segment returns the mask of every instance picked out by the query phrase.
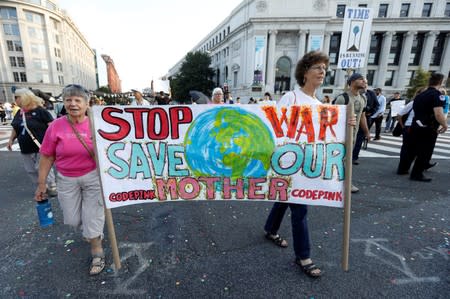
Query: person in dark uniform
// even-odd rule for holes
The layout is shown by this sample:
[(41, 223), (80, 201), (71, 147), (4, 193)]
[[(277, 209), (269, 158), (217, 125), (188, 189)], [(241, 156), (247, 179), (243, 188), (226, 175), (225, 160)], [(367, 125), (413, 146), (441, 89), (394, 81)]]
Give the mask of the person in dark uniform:
[(430, 182), (431, 178), (426, 177), (422, 174), (428, 167), (429, 161), (434, 149), (438, 134), (446, 131), (448, 127), (446, 118), (443, 109), (445, 102), (439, 90), (443, 81), (444, 75), (436, 72), (431, 74), (429, 81), (429, 86), (427, 90), (421, 93), (415, 98), (413, 106), (414, 118), (411, 127), (411, 139), (415, 157), (416, 157), (413, 168), (411, 172), (410, 179), (415, 181)]

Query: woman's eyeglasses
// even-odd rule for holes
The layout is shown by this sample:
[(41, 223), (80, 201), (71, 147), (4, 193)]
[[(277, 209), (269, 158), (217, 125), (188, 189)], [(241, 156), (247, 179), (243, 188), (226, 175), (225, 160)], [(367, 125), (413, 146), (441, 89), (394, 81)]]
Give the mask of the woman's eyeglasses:
[(310, 69), (314, 70), (318, 70), (325, 71), (325, 73), (328, 69), (329, 68), (325, 65), (314, 65), (310, 67)]

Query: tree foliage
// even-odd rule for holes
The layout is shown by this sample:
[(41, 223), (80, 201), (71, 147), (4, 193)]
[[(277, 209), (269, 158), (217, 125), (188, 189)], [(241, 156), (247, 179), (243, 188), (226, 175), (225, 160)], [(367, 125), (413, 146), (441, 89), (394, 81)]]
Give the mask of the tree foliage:
[(417, 71), (415, 73), (414, 77), (411, 82), (410, 88), (408, 88), (407, 93), (407, 97), (410, 99), (414, 98), (414, 96), (417, 90), (428, 85), (428, 81), (431, 74), (420, 67), (419, 67)]
[(111, 91), (109, 87), (107, 86), (102, 86), (100, 87), (96, 90), (97, 92), (108, 93), (108, 94), (112, 92)]
[(177, 101), (185, 103), (190, 101), (189, 91), (194, 90), (200, 91), (207, 95), (210, 95), (211, 91), (214, 87), (214, 83), (212, 79), (214, 75), (214, 70), (210, 67), (211, 59), (207, 53), (197, 52), (189, 52), (186, 56), (184, 61), (181, 66), (180, 71), (175, 77), (172, 77), (170, 82), (171, 88), (172, 98)]

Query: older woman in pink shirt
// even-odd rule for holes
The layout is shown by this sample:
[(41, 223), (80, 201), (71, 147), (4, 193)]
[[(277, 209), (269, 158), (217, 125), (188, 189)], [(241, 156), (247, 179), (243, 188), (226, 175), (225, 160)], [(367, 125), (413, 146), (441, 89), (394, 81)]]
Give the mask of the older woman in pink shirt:
[(57, 119), (51, 123), (46, 132), (40, 151), (41, 157), (39, 167), (39, 177), (35, 197), (36, 201), (40, 201), (46, 198), (46, 179), (53, 164), (55, 164), (58, 174), (57, 179), (58, 199), (64, 215), (64, 223), (77, 228), (81, 228), (83, 236), (90, 244), (92, 257), (89, 273), (93, 275), (99, 274), (105, 267), (105, 257), (102, 245), (103, 233), (105, 218), (99, 178), (96, 168), (89, 119), (86, 114), (89, 104), (89, 92), (79, 85), (72, 84), (67, 86), (63, 89), (62, 96), (67, 115)]

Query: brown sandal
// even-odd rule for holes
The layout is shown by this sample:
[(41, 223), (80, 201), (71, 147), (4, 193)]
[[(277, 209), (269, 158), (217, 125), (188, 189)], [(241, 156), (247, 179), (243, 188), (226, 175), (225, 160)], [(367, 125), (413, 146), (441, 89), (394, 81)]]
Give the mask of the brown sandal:
[(300, 266), (303, 272), (309, 277), (314, 278), (318, 278), (322, 276), (322, 272), (320, 268), (318, 267), (313, 263), (312, 262), (308, 264), (304, 265), (302, 265), (300, 259), (296, 259), (296, 264)]
[(271, 241), (276, 245), (280, 247), (284, 248), (288, 247), (288, 244), (286, 240), (281, 237), (281, 236), (277, 234), (275, 235), (268, 233), (266, 233), (265, 236), (266, 239)]
[(100, 274), (103, 270), (105, 266), (105, 257), (104, 253), (98, 253), (92, 255), (92, 261), (90, 267), (89, 274), (92, 276)]

